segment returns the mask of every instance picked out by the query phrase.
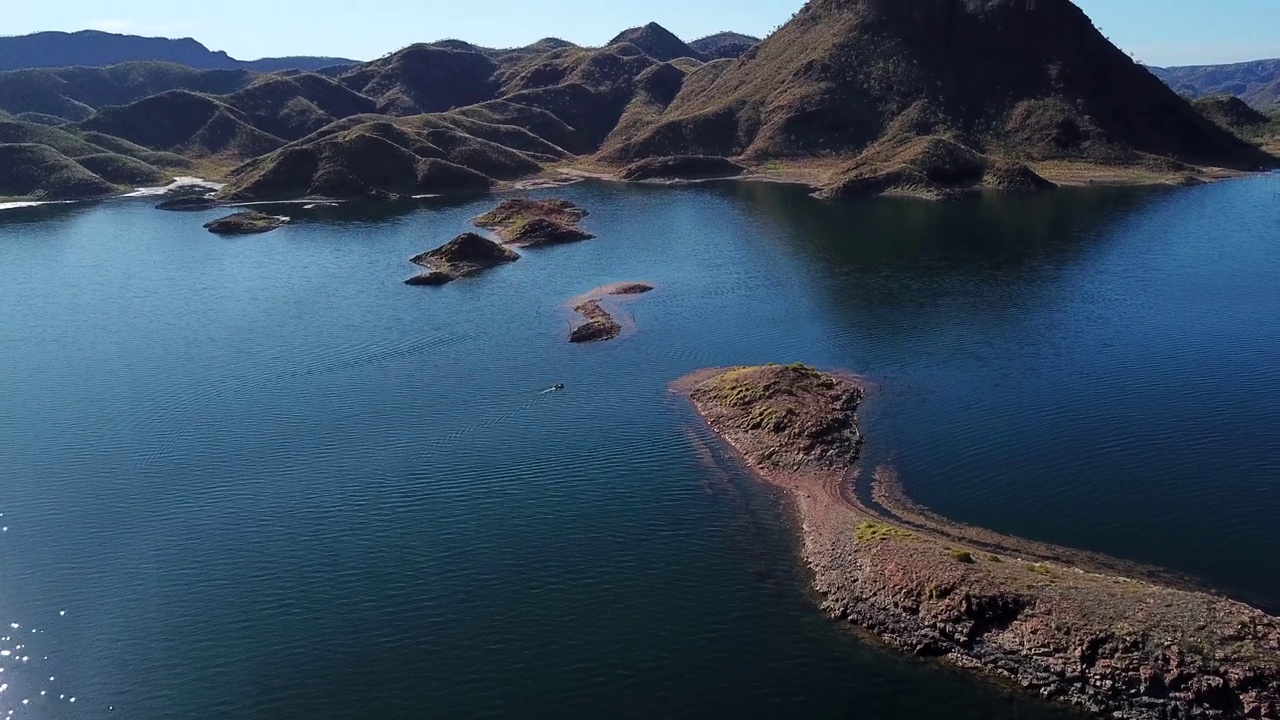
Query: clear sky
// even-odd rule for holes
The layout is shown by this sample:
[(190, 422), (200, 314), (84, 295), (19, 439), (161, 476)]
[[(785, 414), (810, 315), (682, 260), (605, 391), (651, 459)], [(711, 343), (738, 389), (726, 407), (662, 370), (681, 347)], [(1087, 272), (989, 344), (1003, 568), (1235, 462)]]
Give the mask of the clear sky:
[[(622, 29), (655, 20), (688, 40), (725, 29), (763, 36), (782, 23), (802, 4), (802, 0), (645, 0), (639, 3), (610, 0), (313, 0), (223, 0), (207, 3), (185, 3), (169, 0), (54, 0), (10, 3), (0, 16), (0, 35), (15, 35), (44, 30), (75, 30), (89, 28), (136, 34), (196, 38), (212, 49), (223, 50), (240, 59), (303, 54), (371, 59), (412, 43), (454, 37), (489, 46), (518, 46), (552, 34), (582, 44), (602, 44)], [(1280, 56), (1280, 0), (1075, 0), (1112, 40), (1144, 62), (1157, 65), (1221, 63)]]

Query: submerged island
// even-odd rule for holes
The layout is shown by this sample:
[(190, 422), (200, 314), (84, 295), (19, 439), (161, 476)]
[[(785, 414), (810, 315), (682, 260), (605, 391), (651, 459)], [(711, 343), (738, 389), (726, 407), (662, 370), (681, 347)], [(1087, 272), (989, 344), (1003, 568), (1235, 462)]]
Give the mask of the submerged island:
[(890, 468), (879, 468), (866, 479), (857, 466), (863, 441), (856, 414), (865, 392), (856, 378), (796, 364), (707, 370), (683, 378), (672, 387), (687, 396), (703, 420), (760, 479), (786, 492), (798, 515), (803, 553), (826, 612), (871, 631), (896, 648), (915, 655), (943, 657), (957, 665), (1007, 678), (1038, 694), (1095, 712), (1129, 718), (1280, 718), (1280, 620), (1241, 603), (1213, 595), (1156, 570), (1097, 555), (1027, 541), (953, 523), (911, 503)]
[(621, 282), (600, 287), (571, 301), (569, 306), (584, 318), (585, 322), (571, 328), (569, 339), (571, 343), (601, 342), (614, 339), (622, 333), (623, 326), (602, 304), (606, 299), (632, 297), (650, 292), (654, 289), (652, 285), (639, 282)]

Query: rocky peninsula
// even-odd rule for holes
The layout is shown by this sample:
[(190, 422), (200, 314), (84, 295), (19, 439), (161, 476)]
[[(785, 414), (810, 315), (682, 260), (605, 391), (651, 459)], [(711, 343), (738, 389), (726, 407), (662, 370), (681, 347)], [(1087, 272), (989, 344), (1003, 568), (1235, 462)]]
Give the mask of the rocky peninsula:
[(584, 318), (585, 322), (571, 329), (569, 339), (571, 343), (601, 342), (613, 339), (619, 336), (624, 328), (602, 304), (606, 299), (632, 297), (652, 291), (654, 286), (637, 282), (623, 282), (600, 287), (571, 301), (570, 306)]
[(827, 612), (876, 634), (893, 647), (915, 655), (941, 657), (959, 666), (1006, 678), (1042, 696), (1116, 718), (1280, 718), (1280, 620), (1251, 607), (1191, 586), (1168, 574), (1105, 557), (1027, 541), (953, 523), (911, 504), (891, 468), (878, 468), (865, 478), (858, 465), (863, 440), (855, 415), (865, 392), (857, 379), (796, 364), (708, 370), (681, 379), (672, 388), (686, 396), (705, 422), (760, 479), (784, 491), (794, 506), (801, 531), (802, 553)]
[(513, 251), (475, 233), (464, 233), (443, 246), (411, 258), (410, 262), (428, 270), (404, 281), (408, 285), (442, 285), (464, 277), (472, 276), (492, 267), (518, 260), (520, 256)]

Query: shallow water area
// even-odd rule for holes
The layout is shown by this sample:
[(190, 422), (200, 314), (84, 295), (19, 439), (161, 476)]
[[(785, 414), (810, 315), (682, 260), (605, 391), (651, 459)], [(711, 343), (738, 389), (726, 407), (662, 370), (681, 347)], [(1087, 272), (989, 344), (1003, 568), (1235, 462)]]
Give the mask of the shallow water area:
[[(1057, 718), (1064, 713), (938, 665), (899, 657), (822, 618), (797, 565), (785, 507), (725, 459), (667, 383), (700, 367), (797, 360), (866, 375), (874, 389), (862, 412), (869, 464), (892, 463), (915, 498), (954, 519), (1179, 569), (1271, 610), (1280, 609), (1280, 493), (1280, 254), (1280, 201), (1272, 175), (1189, 188), (1066, 190), (1030, 198), (984, 196), (942, 205), (898, 198), (824, 204), (797, 187), (752, 182), (639, 187), (590, 180), (532, 195), (564, 197), (592, 211), (583, 226), (596, 240), (523, 252), (522, 260), (440, 288), (404, 287), (412, 256), (447, 242), (502, 197), (278, 209), (294, 221), (264, 236), (219, 239), (200, 227), (227, 209), (166, 214), (149, 198), (31, 208), (0, 215), (0, 366), (7, 370), (0, 401), (0, 618), (32, 636), (0, 641), (0, 714), (30, 717), (666, 717)], [(620, 340), (580, 347), (567, 344), (568, 300), (608, 283), (641, 279), (659, 289), (617, 306), (635, 330)]]

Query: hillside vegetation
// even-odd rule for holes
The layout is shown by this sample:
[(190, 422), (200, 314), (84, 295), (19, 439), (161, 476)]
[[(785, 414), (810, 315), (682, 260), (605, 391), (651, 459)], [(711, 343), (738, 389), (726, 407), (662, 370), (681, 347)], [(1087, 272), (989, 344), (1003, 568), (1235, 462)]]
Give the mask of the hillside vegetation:
[(738, 156), (754, 160), (802, 157), (855, 156), (831, 186), (834, 194), (864, 190), (966, 187), (978, 183), (992, 159), (1028, 163), (1067, 159), (1112, 164), (1144, 164), (1167, 158), (1189, 163), (1253, 167), (1265, 161), (1260, 152), (1205, 120), (1190, 105), (1103, 38), (1079, 9), (1066, 0), (1043, 0), (1033, 5), (988, 0), (977, 4), (946, 0), (894, 3), (872, 0), (813, 0), (789, 23), (730, 66), (696, 71), (656, 123), (608, 153), (616, 161), (682, 154)]
[(19, 197), (43, 200), (58, 200), (88, 198), (108, 195), (118, 190), (116, 186), (46, 145), (19, 143), (0, 144), (0, 197), (11, 198)]
[(752, 47), (760, 42), (760, 38), (746, 35), (739, 33), (726, 31), (707, 36), (690, 42), (689, 46), (710, 59), (735, 59), (742, 56)]
[[(31, 118), (10, 142), (44, 144), (68, 158), (111, 153), (160, 169), (186, 167), (229, 178), (222, 199), (265, 199), (315, 196), (364, 198), (479, 191), (574, 164), (648, 180), (773, 173), (808, 182), (830, 197), (873, 192), (905, 192), (940, 198), (979, 187), (1029, 191), (1044, 189), (1068, 167), (1076, 175), (1117, 171), (1148, 179), (1178, 179), (1211, 168), (1254, 169), (1271, 161), (1251, 134), (1212, 121), (1106, 40), (1070, 0), (912, 0), (812, 0), (765, 41), (725, 32), (689, 44), (655, 23), (623, 31), (603, 48), (585, 48), (551, 37), (522, 48), (492, 49), (453, 39), (411, 46), (372, 62), (314, 72), (192, 69), (166, 63), (130, 63), (107, 67), (0, 72), (0, 111)], [(95, 160), (97, 168), (118, 179), (149, 175), (131, 162)]]

